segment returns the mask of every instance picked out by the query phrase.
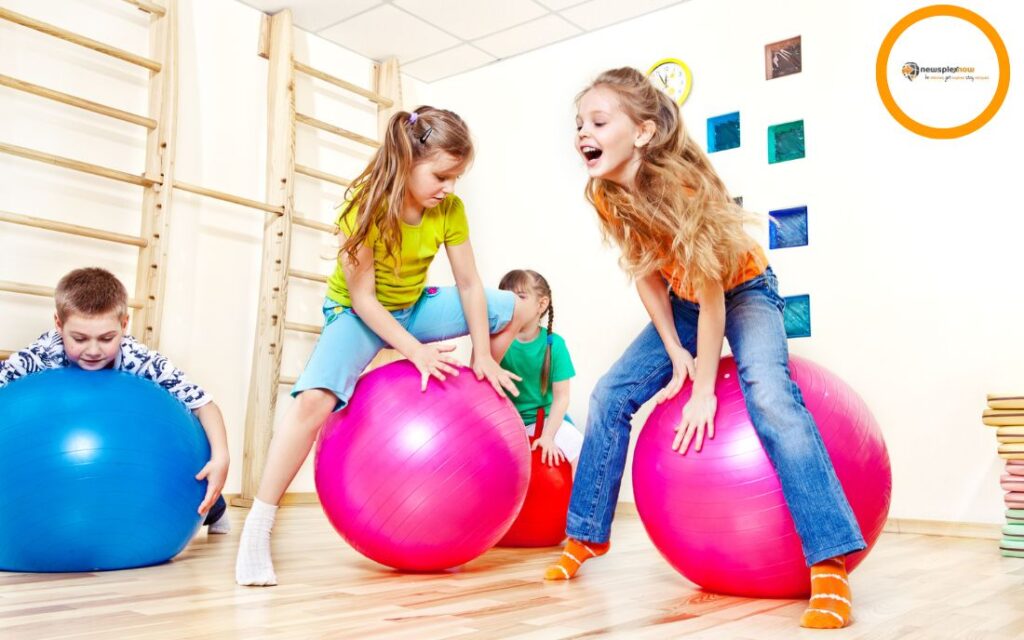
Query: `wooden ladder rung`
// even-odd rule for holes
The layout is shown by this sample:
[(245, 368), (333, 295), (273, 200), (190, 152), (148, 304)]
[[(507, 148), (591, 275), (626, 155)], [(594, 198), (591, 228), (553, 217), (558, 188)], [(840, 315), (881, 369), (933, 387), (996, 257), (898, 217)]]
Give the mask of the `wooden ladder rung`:
[(324, 172), (318, 170), (304, 165), (295, 164), (295, 172), (313, 178), (341, 185), (346, 187), (352, 184), (350, 180)]
[(316, 334), (320, 334), (322, 329), (320, 326), (316, 325), (285, 321), (284, 325), (284, 329), (293, 331)]
[(9, 76), (0, 73), (0, 85), (92, 112), (103, 115), (151, 129), (155, 129), (158, 124), (156, 120), (112, 107), (107, 105), (38, 85)]
[(293, 385), (297, 382), (298, 378), (294, 377), (286, 376), (281, 375), (283, 376), (279, 376), (279, 385), (285, 385), (289, 386)]
[(334, 225), (327, 224), (313, 219), (306, 216), (293, 215), (292, 220), (293, 224), (304, 227), (325, 232), (335, 236), (338, 232), (338, 228)]
[(163, 67), (158, 61), (126, 51), (105, 43), (85, 37), (67, 30), (0, 7), (0, 18), (43, 33), (145, 68), (158, 73)]
[(276, 206), (220, 191), (186, 183), (175, 180), (174, 184), (174, 188), (184, 191), (252, 208), (282, 215), (284, 214), (284, 210), (283, 206)]
[(378, 141), (354, 132), (350, 130), (342, 128), (304, 114), (296, 112), (295, 117), (296, 121), (311, 127), (331, 133), (336, 135), (377, 149), (380, 145)]
[(144, 238), (117, 233), (99, 229), (66, 223), (4, 211), (0, 211), (0, 221), (72, 235), (102, 240), (117, 243), (144, 247), (148, 246), (148, 241)]
[(312, 272), (293, 269), (289, 269), (288, 273), (289, 277), (323, 283), (327, 283), (328, 277), (324, 275)]
[(165, 8), (154, 3), (143, 0), (123, 0), (126, 2), (134, 6), (143, 11), (162, 17), (166, 14)]
[(366, 98), (380, 105), (380, 107), (389, 108), (394, 105), (393, 100), (382, 95), (346, 81), (324, 72), (298, 61), (294, 61), (294, 69), (309, 76), (322, 80)]
[(32, 149), (0, 142), (0, 152), (81, 172), (99, 176), (144, 187), (149, 187), (160, 183), (150, 178), (102, 166), (84, 162)]
[[(0, 281), (0, 291), (4, 292), (53, 298), (55, 291), (53, 288), (37, 285), (7, 281)], [(141, 309), (143, 305), (135, 300), (129, 300), (128, 306), (133, 309)]]

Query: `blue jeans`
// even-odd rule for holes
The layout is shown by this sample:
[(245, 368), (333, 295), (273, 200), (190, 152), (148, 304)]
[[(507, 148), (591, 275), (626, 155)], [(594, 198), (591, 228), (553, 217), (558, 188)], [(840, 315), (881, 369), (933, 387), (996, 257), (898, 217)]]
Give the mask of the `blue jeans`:
[(215, 504), (211, 506), (203, 522), (203, 526), (211, 524), (219, 520), (226, 510), (227, 508), (226, 502), (223, 496), (219, 496)]
[[(867, 547), (813, 419), (806, 408), (797, 385), (790, 379), (787, 344), (782, 312), (785, 303), (778, 293), (776, 279), (770, 268), (762, 274), (726, 292), (726, 334), (738, 367), (739, 380), (751, 421), (779, 477), (808, 565)], [(672, 364), (653, 324), (649, 324), (597, 384), (592, 394), (585, 436), (567, 518), (567, 535), (580, 540), (598, 543), (608, 542), (630, 440), (631, 419), (636, 411), (672, 378)], [(691, 354), (695, 353), (699, 305), (670, 295), (675, 327), (682, 344)]]
[[(353, 310), (327, 298), (323, 304), (324, 326), (313, 352), (291, 392), (293, 397), (309, 389), (320, 388), (331, 391), (338, 399), (334, 411), (342, 409), (351, 397), (359, 376), (380, 350), (388, 346)], [(391, 312), (392, 316), (420, 342), (433, 342), (467, 335), (469, 330), (458, 289), (454, 287), (427, 287), (417, 301), (411, 306)], [(511, 320), (514, 312), (516, 296), (512, 291), (485, 289), (490, 334), (500, 332)]]

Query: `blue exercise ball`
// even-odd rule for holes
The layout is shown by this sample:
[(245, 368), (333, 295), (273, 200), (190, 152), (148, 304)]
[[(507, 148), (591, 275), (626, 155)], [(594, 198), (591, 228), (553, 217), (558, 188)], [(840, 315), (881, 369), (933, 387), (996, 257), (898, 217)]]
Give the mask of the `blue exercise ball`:
[(209, 443), (197, 420), (176, 398), (151, 381), (118, 371), (89, 372), (72, 367), (28, 375), (0, 389), (0, 570), (26, 572), (71, 572), (123, 569), (164, 563), (178, 554), (196, 533), (202, 522), (197, 510), (205, 495), (206, 482), (194, 478), (210, 457)]

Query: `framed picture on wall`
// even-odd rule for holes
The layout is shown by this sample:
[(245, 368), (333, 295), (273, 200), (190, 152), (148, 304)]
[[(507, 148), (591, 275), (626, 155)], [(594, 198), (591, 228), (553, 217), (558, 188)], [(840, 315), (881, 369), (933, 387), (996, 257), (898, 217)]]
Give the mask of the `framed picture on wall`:
[(787, 39), (765, 45), (765, 65), (766, 81), (780, 77), (800, 73), (802, 68), (801, 36)]

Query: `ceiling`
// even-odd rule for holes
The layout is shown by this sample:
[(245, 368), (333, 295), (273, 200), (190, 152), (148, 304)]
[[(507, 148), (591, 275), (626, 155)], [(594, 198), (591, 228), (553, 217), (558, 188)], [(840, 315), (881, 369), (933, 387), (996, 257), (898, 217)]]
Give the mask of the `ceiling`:
[(374, 60), (397, 56), (404, 73), (425, 82), (431, 82), (611, 25), (678, 3), (683, 0), (240, 0), (246, 4), (270, 14), (290, 7), (296, 26)]

